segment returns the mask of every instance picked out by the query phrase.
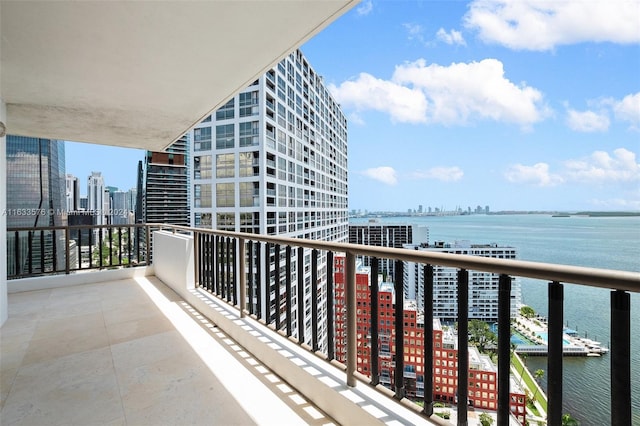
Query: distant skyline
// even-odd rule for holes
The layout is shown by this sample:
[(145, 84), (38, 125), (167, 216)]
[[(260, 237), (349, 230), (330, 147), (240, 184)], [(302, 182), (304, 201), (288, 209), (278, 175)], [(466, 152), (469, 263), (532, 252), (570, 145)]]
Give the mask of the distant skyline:
[(121, 148), (92, 144), (72, 142), (67, 141), (65, 145), (66, 173), (74, 175), (79, 179), (81, 196), (86, 198), (88, 177), (94, 172), (101, 172), (106, 186), (113, 186), (125, 192), (137, 186), (137, 171), (138, 161), (144, 161), (146, 151), (127, 148)]
[[(402, 211), (422, 205), (449, 209), (490, 205), (492, 210), (640, 210), (640, 22), (640, 1), (562, 1), (556, 2), (488, 0), (463, 1), (363, 1), (301, 47), (312, 66), (323, 78), (349, 119), (349, 209)], [(92, 170), (103, 172), (106, 184), (126, 190), (135, 186), (136, 162), (143, 159), (145, 151), (67, 144), (67, 171), (81, 178), (81, 191), (86, 193), (86, 178)]]

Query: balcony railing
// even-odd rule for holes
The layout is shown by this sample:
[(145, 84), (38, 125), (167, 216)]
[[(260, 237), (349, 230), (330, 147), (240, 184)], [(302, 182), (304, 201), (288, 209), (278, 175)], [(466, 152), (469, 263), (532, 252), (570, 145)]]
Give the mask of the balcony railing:
[(149, 226), (141, 224), (129, 225), (93, 225), (34, 227), (27, 228), (11, 227), (7, 229), (7, 270), (8, 279), (12, 279), (51, 274), (67, 274), (78, 271), (120, 268), (147, 265), (150, 261), (150, 246), (151, 242)]
[[(311, 297), (309, 302), (305, 301), (303, 274), (294, 271), (304, 271), (304, 257), (310, 250), (312, 296), (317, 294), (319, 252), (325, 252), (327, 295), (333, 294), (333, 253), (346, 253), (346, 383), (354, 387), (357, 381), (356, 298), (355, 288), (356, 258), (366, 256), (372, 257), (371, 286), (371, 317), (377, 318), (378, 259), (395, 260), (395, 294), (403, 294), (403, 260), (423, 265), (425, 278), (424, 299), (425, 337), (433, 334), (433, 307), (429, 301), (433, 300), (433, 267), (437, 265), (457, 268), (458, 302), (458, 400), (468, 401), (468, 304), (469, 270), (499, 274), (498, 315), (498, 425), (508, 425), (510, 412), (510, 306), (512, 277), (524, 277), (548, 281), (549, 318), (548, 323), (548, 422), (552, 425), (561, 425), (563, 392), (562, 366), (563, 362), (563, 292), (565, 283), (611, 289), (611, 396), (611, 424), (631, 425), (630, 324), (630, 292), (640, 292), (640, 273), (471, 256), (388, 248), (251, 234), (172, 227), (177, 230), (194, 232), (196, 276), (197, 285), (238, 307), (242, 315), (250, 314), (301, 343), (309, 343), (309, 350), (317, 351), (322, 343), (326, 343), (328, 361), (335, 360), (334, 327), (334, 299), (326, 297), (326, 342), (318, 342), (319, 309), (317, 297)], [(433, 379), (430, 374), (433, 368), (425, 368), (424, 415), (433, 414)], [(405, 394), (403, 375), (404, 358), (395, 356), (395, 397), (401, 399)], [(292, 308), (297, 304), (299, 313), (309, 309), (310, 302), (312, 336), (305, 335), (304, 315), (297, 315), (298, 324), (294, 335)], [(401, 297), (396, 297), (395, 336), (403, 336), (403, 303)], [(433, 365), (433, 341), (428, 338), (424, 340), (424, 365)], [(379, 353), (377, 321), (371, 321), (371, 354)], [(369, 384), (376, 385), (382, 381), (378, 374), (377, 357), (373, 356)], [(461, 404), (457, 408), (458, 424), (467, 424), (467, 407)], [(403, 354), (403, 339), (395, 339), (395, 354)], [(273, 315), (270, 306), (282, 306), (284, 315)], [(271, 287), (275, 283), (275, 294), (263, 289)], [(293, 286), (298, 286), (294, 297)]]
[[(377, 318), (378, 267), (381, 260), (395, 261), (395, 293), (403, 294), (403, 261), (414, 262), (424, 268), (424, 336), (433, 335), (433, 268), (438, 265), (457, 268), (458, 301), (458, 382), (456, 400), (469, 401), (468, 353), (467, 346), (469, 271), (476, 271), (499, 274), (498, 308), (498, 364), (497, 403), (498, 425), (509, 425), (510, 409), (510, 307), (512, 277), (524, 277), (548, 281), (548, 418), (549, 425), (560, 425), (562, 421), (563, 379), (563, 295), (565, 283), (611, 289), (611, 425), (631, 425), (630, 322), (630, 292), (640, 292), (640, 273), (431, 252), (369, 246), (233, 232), (208, 230), (160, 224), (125, 226), (46, 228), (41, 230), (8, 229), (8, 237), (26, 232), (25, 241), (47, 240), (38, 233), (56, 231), (66, 236), (64, 259), (72, 259), (70, 252), (73, 248), (82, 254), (82, 240), (75, 249), (71, 242), (76, 229), (96, 229), (99, 248), (105, 243), (131, 255), (136, 251), (113, 237), (117, 228), (128, 228), (128, 232), (145, 234), (144, 241), (152, 242), (149, 233), (155, 228), (192, 235), (194, 247), (194, 275), (196, 285), (239, 309), (240, 316), (251, 315), (265, 325), (296, 341), (304, 348), (315, 353), (322, 347), (328, 348), (323, 358), (331, 362), (336, 361), (334, 326), (336, 310), (333, 297), (326, 297), (325, 306), (319, 306), (318, 287), (320, 271), (326, 271), (326, 295), (334, 295), (334, 253), (345, 253), (346, 333), (346, 384), (354, 387), (360, 380), (372, 385), (394, 383), (394, 397), (401, 400), (405, 395), (403, 373), (405, 369), (403, 356), (396, 356), (394, 360), (395, 377), (379, 376), (378, 357), (372, 356), (371, 377), (357, 373), (356, 258), (366, 256), (371, 257), (371, 318)], [(433, 415), (433, 340), (426, 337), (423, 350), (424, 356), (424, 383), (419, 392), (423, 403), (422, 413), (427, 417)], [(403, 336), (403, 302), (401, 297), (395, 297), (395, 336)], [(378, 321), (371, 321), (371, 354), (380, 353)], [(311, 298), (305, 294), (305, 259), (310, 256)], [(467, 406), (461, 403), (457, 408), (458, 425), (467, 425)], [(125, 267), (122, 261), (106, 265), (87, 259), (89, 267)], [(85, 267), (66, 265), (63, 269), (56, 263), (51, 272), (68, 272)], [(395, 354), (404, 354), (403, 339), (395, 339)], [(16, 265), (25, 265), (24, 249), (19, 246), (13, 250), (22, 258)], [(137, 264), (148, 261), (147, 250), (142, 250)], [(326, 335), (321, 342), (321, 324), (325, 324)], [(326, 265), (319, 265), (319, 259), (326, 259)], [(305, 318), (311, 318), (311, 328), (305, 322)], [(24, 268), (20, 273), (12, 277), (25, 276)], [(32, 256), (26, 263), (35, 263)]]

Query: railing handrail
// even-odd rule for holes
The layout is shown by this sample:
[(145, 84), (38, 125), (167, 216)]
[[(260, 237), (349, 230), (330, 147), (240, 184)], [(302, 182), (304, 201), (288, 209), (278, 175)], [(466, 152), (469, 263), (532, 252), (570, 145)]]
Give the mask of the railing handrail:
[(338, 252), (442, 266), (460, 268), (537, 279), (584, 285), (599, 288), (621, 290), (640, 293), (640, 272), (626, 271), (529, 261), (475, 256), (469, 255), (363, 245), (357, 244), (305, 239), (249, 233), (216, 230), (158, 223), (149, 223), (145, 225), (162, 229), (172, 229), (190, 232), (196, 232), (235, 238)]
[(35, 227), (31, 226), (17, 227), (7, 227), (7, 232), (11, 232), (40, 231), (63, 230), (70, 229), (84, 229), (117, 228), (146, 227), (148, 224), (139, 223), (134, 224), (119, 224), (87, 225), (66, 225), (44, 226), (39, 226)]

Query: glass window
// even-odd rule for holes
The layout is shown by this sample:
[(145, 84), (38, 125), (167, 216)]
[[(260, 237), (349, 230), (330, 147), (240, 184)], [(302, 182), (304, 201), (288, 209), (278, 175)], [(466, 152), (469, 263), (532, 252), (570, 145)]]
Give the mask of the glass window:
[(234, 154), (218, 154), (216, 157), (216, 178), (231, 178), (235, 176), (235, 158)]
[(259, 121), (253, 121), (251, 122), (244, 122), (239, 124), (239, 137), (240, 147), (255, 146), (259, 144)]
[(212, 160), (210, 155), (204, 156), (194, 156), (194, 179), (208, 179), (212, 177)]
[(201, 227), (210, 228), (212, 224), (212, 217), (211, 213), (195, 213), (195, 226), (197, 227)]
[(235, 231), (235, 213), (219, 213), (216, 215), (217, 225), (217, 229)]
[(234, 183), (217, 183), (216, 186), (216, 207), (235, 207), (235, 198)]
[(259, 111), (258, 104), (258, 91), (250, 91), (252, 92), (239, 93), (239, 113), (240, 117), (245, 117), (255, 115), (257, 115)]
[(194, 151), (208, 150), (212, 149), (211, 148), (211, 127), (204, 127), (195, 129), (194, 130)]
[(223, 106), (216, 111), (216, 120), (221, 120), (234, 118), (234, 99), (232, 99), (229, 101)]
[(220, 125), (216, 126), (216, 149), (234, 148), (234, 124), (229, 124), (225, 125)]
[(239, 173), (240, 177), (244, 177), (257, 176), (259, 173), (259, 154), (256, 150), (256, 152), (243, 152), (239, 153)]
[(240, 207), (254, 207), (259, 206), (259, 182), (239, 182), (240, 202)]
[(203, 207), (212, 207), (212, 203), (211, 184), (195, 184), (194, 187), (194, 203), (196, 208)]

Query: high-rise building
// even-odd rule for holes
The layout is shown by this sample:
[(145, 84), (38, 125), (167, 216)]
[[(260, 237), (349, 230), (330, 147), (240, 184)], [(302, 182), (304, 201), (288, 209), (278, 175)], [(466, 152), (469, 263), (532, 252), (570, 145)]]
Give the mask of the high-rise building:
[[(349, 243), (382, 247), (401, 248), (407, 244), (428, 242), (428, 227), (415, 225), (403, 224), (383, 224), (376, 220), (372, 220), (363, 224), (349, 224)], [(395, 272), (394, 261), (389, 259), (380, 259), (380, 271), (387, 276), (393, 277)], [(369, 266), (370, 258), (363, 258), (363, 266)]]
[[(487, 321), (498, 321), (498, 292), (499, 274), (485, 272), (469, 271), (469, 318)], [(457, 268), (442, 266), (434, 266), (433, 308), (435, 317), (445, 321), (455, 321), (458, 315), (457, 304)], [(472, 244), (468, 241), (456, 241), (452, 243), (436, 242), (434, 244), (404, 245), (408, 248), (423, 251), (428, 251), (507, 259), (517, 259), (517, 250), (513, 247), (500, 246), (496, 244)], [(404, 276), (405, 296), (418, 302), (419, 306), (423, 306), (424, 294), (424, 269), (419, 265), (412, 262), (404, 262)], [(511, 296), (511, 317), (515, 316), (521, 303), (521, 294), (519, 281), (513, 278)]]
[(101, 172), (92, 172), (91, 176), (88, 177), (87, 188), (87, 196), (88, 202), (87, 209), (96, 213), (96, 225), (104, 225), (108, 223), (105, 214), (109, 209), (105, 210), (105, 202), (108, 202), (108, 189), (107, 192), (107, 200), (105, 200), (105, 184)]
[(137, 171), (136, 196), (134, 220), (136, 224), (144, 222), (144, 198), (145, 194), (144, 187), (144, 172), (143, 161), (139, 161)]
[(128, 224), (128, 211), (126, 203), (126, 197), (127, 193), (123, 191), (117, 191), (111, 192), (112, 207), (111, 212), (111, 224), (118, 225)]
[[(348, 239), (347, 180), (347, 122), (339, 106), (323, 83), (323, 79), (310, 65), (298, 49), (290, 54), (192, 130), (192, 224), (197, 227), (344, 242)], [(325, 254), (321, 253), (318, 262), (318, 295), (311, 292), (311, 266), (297, 272), (304, 274), (306, 306), (310, 306), (310, 298), (317, 298), (319, 308), (325, 310), (326, 286)], [(304, 315), (306, 342), (311, 335), (311, 317), (302, 307), (293, 306), (294, 315)], [(304, 264), (310, 265), (312, 256), (305, 250)], [(326, 335), (326, 323), (319, 332), (321, 343)], [(270, 306), (271, 315), (276, 315), (276, 306)], [(280, 305), (284, 304), (284, 288), (278, 293), (283, 295)], [(271, 255), (284, 257), (284, 252)], [(326, 318), (321, 312), (317, 318)]]
[(68, 212), (70, 212), (79, 210), (80, 204), (80, 184), (79, 179), (75, 176), (71, 174), (66, 174), (66, 208)]
[[(7, 228), (16, 227), (27, 227), (34, 228), (52, 226), (63, 226), (67, 225), (65, 157), (65, 146), (63, 141), (8, 135), (6, 139), (7, 217)], [(46, 271), (56, 261), (59, 267), (64, 264), (64, 233), (44, 232), (42, 236), (42, 242), (33, 246), (31, 254), (31, 272), (42, 272), (42, 264)], [(29, 252), (27, 234), (21, 234), (16, 241), (14, 233), (7, 233), (7, 267), (10, 276), (25, 270)], [(16, 259), (16, 249), (19, 255)]]
[(163, 223), (190, 226), (190, 215), (188, 175), (189, 153), (188, 134), (183, 137), (175, 142), (164, 152), (154, 152), (148, 151), (146, 155), (145, 203), (144, 207), (145, 223)]

